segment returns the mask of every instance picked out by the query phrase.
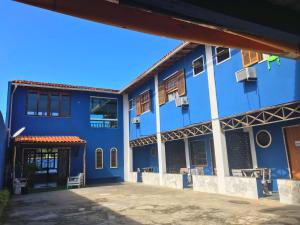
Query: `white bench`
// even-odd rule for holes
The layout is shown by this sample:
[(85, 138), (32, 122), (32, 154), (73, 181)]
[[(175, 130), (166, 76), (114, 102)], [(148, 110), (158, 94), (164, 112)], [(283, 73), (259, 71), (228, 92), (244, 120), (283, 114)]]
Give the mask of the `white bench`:
[(78, 188), (82, 187), (84, 182), (84, 178), (83, 173), (79, 173), (78, 176), (76, 176), (68, 177), (67, 184), (67, 190), (70, 186), (71, 187), (77, 186)]

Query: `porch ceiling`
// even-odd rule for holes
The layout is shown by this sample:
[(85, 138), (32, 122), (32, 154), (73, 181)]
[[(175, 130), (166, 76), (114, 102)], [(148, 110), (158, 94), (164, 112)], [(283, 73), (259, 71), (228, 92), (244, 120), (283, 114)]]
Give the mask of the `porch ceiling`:
[(85, 144), (86, 142), (86, 141), (77, 136), (17, 136), (14, 141), (15, 143), (24, 144), (24, 143), (29, 144)]

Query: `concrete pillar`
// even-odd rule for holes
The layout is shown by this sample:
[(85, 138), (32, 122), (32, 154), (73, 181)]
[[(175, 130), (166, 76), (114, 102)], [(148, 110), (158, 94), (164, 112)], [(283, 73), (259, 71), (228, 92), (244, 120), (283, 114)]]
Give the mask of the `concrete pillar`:
[(213, 138), (215, 150), (215, 154), (218, 182), (219, 192), (225, 193), (225, 182), (224, 177), (229, 175), (228, 157), (227, 152), (226, 141), (225, 134), (222, 129), (220, 123), (218, 111), (218, 106), (216, 89), (213, 59), (212, 48), (211, 46), (206, 45), (205, 48), (206, 61), (208, 77), (209, 96), (210, 100), (211, 112), (212, 124), (213, 134)]
[(158, 76), (156, 73), (155, 78), (155, 104), (156, 122), (156, 129), (157, 141), (158, 155), (159, 171), (160, 181), (160, 185), (163, 185), (163, 177), (166, 172), (166, 162), (165, 147), (165, 143), (162, 142), (161, 134), (160, 119), (160, 111), (159, 100), (158, 81)]
[(249, 133), (250, 146), (251, 152), (252, 162), (253, 168), (257, 168), (258, 167), (257, 160), (256, 149), (255, 144), (255, 140), (253, 132), (253, 127), (248, 127), (250, 128), (246, 128), (243, 130)]
[(186, 166), (189, 170), (191, 167), (190, 158), (189, 145), (188, 138), (184, 138), (185, 153), (186, 162)]
[(129, 140), (129, 109), (128, 94), (124, 94), (123, 97), (123, 130), (124, 136), (123, 134), (124, 153), (124, 180), (127, 181), (128, 181), (129, 177), (128, 175), (132, 170), (133, 165), (132, 158), (132, 148), (130, 147)]

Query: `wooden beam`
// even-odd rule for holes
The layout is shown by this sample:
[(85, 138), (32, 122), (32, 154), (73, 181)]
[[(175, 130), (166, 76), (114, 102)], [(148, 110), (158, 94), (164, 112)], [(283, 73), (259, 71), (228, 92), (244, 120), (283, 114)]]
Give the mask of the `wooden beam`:
[(17, 1), (69, 15), (94, 21), (137, 31), (162, 36), (203, 44), (228, 47), (233, 48), (254, 50), (259, 52), (282, 55), (287, 57), (300, 58), (300, 52), (298, 46), (291, 44), (261, 38), (254, 36), (238, 33), (205, 24), (196, 24), (170, 17), (135, 8), (117, 4), (118, 1), (111, 2), (103, 0), (44, 0), (17, 0)]

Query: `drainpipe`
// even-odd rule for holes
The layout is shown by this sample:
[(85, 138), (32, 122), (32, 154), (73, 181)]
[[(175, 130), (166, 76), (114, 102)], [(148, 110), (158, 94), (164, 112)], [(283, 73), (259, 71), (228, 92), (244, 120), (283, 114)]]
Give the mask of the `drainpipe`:
[(17, 88), (17, 85), (14, 85), (14, 87), (13, 91), (11, 95), (10, 104), (10, 109), (8, 128), (8, 134), (7, 147), (9, 147), (11, 136), (11, 129), (12, 117), (13, 101), (15, 92)]

